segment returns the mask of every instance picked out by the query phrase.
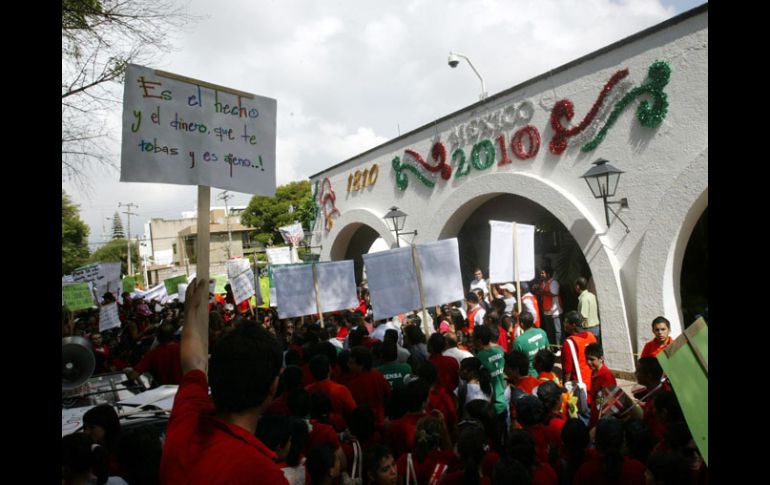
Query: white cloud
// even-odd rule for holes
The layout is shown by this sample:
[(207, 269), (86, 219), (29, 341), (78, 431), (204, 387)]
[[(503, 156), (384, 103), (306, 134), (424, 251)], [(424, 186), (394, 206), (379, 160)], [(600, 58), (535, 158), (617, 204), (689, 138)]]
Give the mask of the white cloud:
[[(701, 2), (697, 0), (518, 0), (514, 2), (499, 0), (416, 0), (396, 4), (347, 0), (328, 2), (249, 0), (192, 0), (192, 13), (208, 16), (178, 35), (177, 50), (152, 67), (278, 99), (277, 154), (277, 184), (282, 184), (309, 176), (399, 135), (477, 101), (481, 83), (465, 62), (451, 70), (446, 64), (450, 49), (468, 55), (485, 79), (487, 92), (494, 94), (660, 22)], [(138, 203), (141, 223), (153, 216), (177, 217), (182, 210), (191, 210), (196, 204), (196, 188), (161, 184), (120, 184), (118, 171), (100, 171), (92, 178), (96, 187), (89, 199), (67, 184), (62, 184), (82, 207), (82, 215), (92, 228), (91, 241), (100, 241), (102, 217), (111, 216), (119, 201)], [(110, 145), (113, 152), (119, 152), (120, 134), (118, 130)], [(118, 127), (120, 117), (119, 106), (107, 124)], [(236, 193), (238, 203), (248, 203), (249, 196)], [(662, 5), (677, 1), (676, 8)]]

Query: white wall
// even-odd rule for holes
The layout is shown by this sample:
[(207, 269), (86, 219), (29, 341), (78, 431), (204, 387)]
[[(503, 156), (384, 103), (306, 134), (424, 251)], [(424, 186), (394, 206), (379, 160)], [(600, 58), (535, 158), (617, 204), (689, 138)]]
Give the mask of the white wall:
[[(684, 250), (693, 227), (708, 203), (708, 10), (608, 50), (547, 75), (407, 134), (312, 178), (312, 184), (329, 176), (340, 215), (332, 217), (333, 225), (328, 232), (324, 227), (323, 208), (316, 224), (316, 243), (323, 244), (322, 259), (340, 259), (355, 228), (363, 223), (373, 228), (390, 246), (396, 242), (381, 218), (393, 204), (408, 214), (406, 231), (419, 230), (416, 243), (454, 236), (472, 211), (495, 194), (510, 193), (529, 198), (546, 208), (567, 227), (583, 249), (596, 282), (607, 362), (612, 369), (631, 371), (634, 367), (633, 355), (652, 336), (649, 326), (655, 316), (664, 315), (671, 320), (674, 337), (682, 330), (678, 283)], [(669, 63), (672, 75), (664, 89), (670, 106), (661, 125), (653, 129), (642, 127), (635, 114), (641, 98), (634, 99), (619, 116), (599, 147), (589, 153), (580, 152), (580, 146), (590, 138), (580, 135), (569, 139), (567, 151), (554, 156), (547, 147), (554, 133), (549, 121), (554, 102), (566, 98), (573, 102), (575, 114), (570, 126), (577, 126), (588, 113), (605, 84), (618, 70), (629, 69), (629, 75), (613, 90), (593, 127), (596, 132), (622, 95), (648, 81), (648, 67), (658, 59)], [(451, 136), (457, 127), (510, 106), (519, 107), (527, 100), (535, 108), (529, 125), (536, 127), (542, 140), (536, 157), (523, 161), (511, 155), (510, 137), (524, 125), (518, 123), (500, 133), (505, 135), (510, 164), (498, 166), (500, 155), (495, 132), (488, 136), (496, 147), (495, 165), (485, 171), (472, 168), (467, 176), (456, 179), (457, 164), (451, 164)], [(631, 208), (620, 215), (630, 229), (629, 234), (617, 220), (606, 230), (603, 202), (593, 198), (581, 177), (597, 158), (604, 158), (623, 172), (616, 198), (627, 197)], [(421, 172), (436, 185), (429, 189), (408, 171), (409, 186), (399, 191), (391, 161), (397, 156), (404, 160), (406, 148), (418, 152), (431, 166), (430, 150), (437, 139), (444, 143), (453, 172), (448, 182), (435, 173)], [(348, 178), (357, 170), (369, 169), (375, 163), (380, 166), (376, 184), (358, 192), (347, 192)], [(468, 160), (473, 144), (463, 144)]]

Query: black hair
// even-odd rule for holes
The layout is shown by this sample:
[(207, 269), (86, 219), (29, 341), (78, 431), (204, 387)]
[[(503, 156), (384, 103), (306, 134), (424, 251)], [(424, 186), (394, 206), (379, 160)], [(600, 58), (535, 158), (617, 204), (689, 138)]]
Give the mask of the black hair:
[(508, 456), (517, 460), (528, 470), (534, 470), (536, 454), (535, 442), (530, 432), (522, 429), (511, 429), (506, 445), (506, 452)]
[(499, 316), (505, 313), (506, 303), (502, 298), (494, 298), (490, 304), (490, 305), (494, 311), (486, 314), (485, 316), (491, 319), (493, 314), (495, 316), (494, 323), (498, 324)]
[(589, 357), (603, 358), (603, 350), (600, 344), (596, 343), (592, 343), (587, 345), (585, 349), (585, 356)]
[(506, 485), (510, 484), (529, 485), (532, 483), (532, 472), (526, 469), (520, 461), (504, 456), (494, 465), (492, 476), (492, 485)]
[(305, 467), (314, 484), (320, 484), (327, 477), (329, 472), (335, 465), (337, 458), (331, 444), (325, 443), (321, 446), (312, 448), (309, 452), (305, 463)]
[(328, 357), (325, 355), (315, 355), (310, 361), (308, 365), (311, 373), (316, 381), (321, 381), (329, 377), (330, 367), (330, 363)]
[(263, 404), (269, 393), (272, 385), (280, 371), (282, 362), (280, 346), (274, 337), (256, 324), (247, 322), (220, 338), (214, 347), (210, 360), (208, 374), (212, 397), (217, 412), (240, 412)]
[(602, 463), (602, 468), (606, 477), (612, 482), (616, 482), (620, 477), (622, 471), (624, 458), (621, 452), (624, 438), (623, 422), (613, 417), (600, 418), (599, 420), (596, 426), (595, 442), (597, 450), (603, 458)]
[(534, 323), (534, 317), (530, 312), (526, 311), (522, 311), (519, 315), (519, 321), (523, 329), (527, 330), (533, 327)]
[(302, 368), (296, 365), (287, 365), (284, 369), (279, 378), (279, 382), (276, 395), (279, 395), (297, 388), (302, 387), (303, 381), (303, 372)]
[(576, 279), (574, 284), (576, 285), (581, 292), (587, 289), (588, 285), (587, 279), (581, 276)]
[(661, 419), (661, 411), (665, 412), (665, 422), (668, 424), (683, 421), (684, 419), (684, 415), (678, 400), (674, 392), (669, 391), (665, 391), (657, 394), (654, 398), (653, 405), (657, 416)]
[(657, 452), (650, 455), (646, 464), (649, 471), (653, 476), (655, 483), (659, 483), (663, 485), (677, 485), (691, 482), (691, 472), (688, 465), (687, 459), (679, 453), (670, 452)]
[(576, 325), (582, 329), (584, 317), (580, 312), (574, 310), (567, 313), (564, 317), (565, 323), (568, 323)]
[(663, 375), (663, 370), (657, 358), (655, 357), (643, 357), (638, 360), (637, 367), (638, 372), (650, 376), (651, 380), (660, 381)]
[(429, 361), (424, 361), (420, 366), (417, 373), (418, 377), (426, 383), (430, 387), (436, 383), (438, 379), (438, 373), (436, 367), (433, 363)]
[(489, 344), (492, 338), (491, 330), (488, 326), (484, 325), (476, 325), (473, 330), (473, 339), (478, 342), (485, 346)]
[(484, 427), (478, 426), (465, 426), (459, 433), (456, 446), (460, 461), (464, 467), (463, 483), (472, 485), (480, 483), (479, 468), (486, 453), (485, 447), (487, 440), (487, 436)]
[(417, 412), (421, 410), (425, 402), (428, 398), (429, 392), (429, 384), (421, 379), (417, 379), (409, 382), (405, 387), (406, 391), (405, 396), (405, 400), (406, 410), (409, 412)]
[(392, 341), (384, 341), (381, 346), (381, 356), (383, 362), (391, 362), (396, 360), (398, 355), (397, 350), (397, 344)]
[(583, 464), (585, 456), (585, 451), (590, 442), (590, 436), (589, 429), (583, 421), (577, 418), (569, 418), (561, 429), (561, 437), (564, 449), (568, 451), (568, 456), (566, 466), (566, 476), (572, 478), (579, 467)]
[(373, 357), (372, 356), (371, 350), (366, 347), (362, 346), (351, 347), (350, 354), (350, 359), (356, 360), (354, 361), (361, 366), (367, 371), (371, 369)]
[(309, 440), (309, 433), (307, 423), (301, 418), (289, 417), (289, 426), (291, 437), (291, 445), (286, 460), (287, 465), (294, 467), (300, 464), (303, 453)]
[[(476, 399), (469, 402), (465, 405), (464, 412), (465, 416), (470, 419), (465, 423), (478, 423), (483, 427), (486, 433), (486, 438), (498, 454), (502, 455), (502, 451), (504, 430), (499, 427), (497, 422), (495, 409), (492, 403), (483, 399)], [(463, 427), (458, 424), (459, 429)]]
[(407, 326), (403, 331), (408, 340), (410, 345), (416, 345), (420, 343), (426, 343), (425, 336), (422, 331), (418, 326)]
[(369, 405), (365, 403), (359, 405), (352, 411), (348, 422), (349, 428), (353, 435), (361, 442), (367, 441), (375, 432), (375, 417), (374, 413)]
[(654, 437), (646, 425), (641, 420), (632, 420), (624, 423), (625, 441), (627, 450), (626, 455), (643, 463), (646, 463), (650, 453), (654, 446)]
[(160, 466), (162, 453), (161, 430), (148, 426), (132, 429), (122, 434), (117, 446), (116, 455), (124, 473), (123, 478), (130, 484), (141, 484), (154, 485), (160, 483)]
[(290, 418), (285, 416), (261, 416), (257, 423), (255, 435), (261, 442), (271, 450), (276, 451), (280, 447), (284, 447), (289, 441), (291, 434)]
[(369, 480), (369, 474), (377, 475), (377, 474), (381, 461), (389, 456), (393, 457), (392, 453), (386, 445), (376, 444), (367, 449), (364, 453), (362, 474), (365, 476), (367, 481)]
[(670, 321), (664, 317), (662, 316), (658, 316), (653, 320), (651, 325), (654, 331), (654, 326), (659, 323), (664, 323), (670, 331), (671, 328)]
[(542, 402), (539, 398), (530, 394), (526, 394), (515, 401), (516, 411), (516, 420), (526, 428), (530, 427), (543, 422), (546, 410)]
[(529, 359), (526, 353), (520, 350), (514, 350), (505, 355), (505, 366), (509, 368), (518, 370), (519, 374), (523, 377), (527, 375), (529, 371)]
[(287, 396), (287, 406), (293, 417), (294, 416), (304, 418), (310, 415), (311, 409), (311, 405), (310, 394), (303, 388), (298, 388), (289, 392)]
[(460, 369), (470, 373), (474, 377), (479, 380), (479, 385), (483, 393), (490, 396), (492, 392), (491, 379), (491, 375), (489, 371), (476, 356), (473, 357), (467, 357), (460, 362)]
[(105, 458), (107, 453), (94, 453), (95, 447), (91, 447), (94, 443), (90, 435), (80, 432), (62, 436), (62, 479), (69, 481), (89, 471), (97, 464), (98, 456), (104, 455)]
[(440, 354), (444, 351), (446, 347), (446, 343), (444, 338), (442, 334), (437, 332), (432, 334), (429, 338), (427, 343), (427, 347), (428, 351), (432, 354)]
[(435, 416), (429, 415), (421, 418), (417, 421), (413, 450), (418, 461), (423, 462), (430, 451), (437, 449), (440, 446), (444, 423), (442, 419)]
[(362, 344), (364, 337), (368, 335), (368, 332), (365, 327), (362, 325), (351, 330), (348, 335), (348, 344), (349, 348), (360, 346)]
[(478, 304), (479, 303), (479, 299), (475, 292), (471, 291), (466, 294), (465, 299), (469, 302), (474, 304)]
[(384, 334), (383, 341), (384, 342), (390, 342), (397, 343), (398, 341), (398, 331), (395, 329), (387, 329)]
[(329, 424), (329, 415), (332, 411), (332, 403), (328, 393), (321, 391), (317, 391), (310, 394), (311, 406), (311, 417), (322, 423)]
[(176, 329), (172, 323), (163, 323), (159, 328), (156, 335), (157, 339), (159, 343), (163, 343), (170, 342), (174, 337)]
[(534, 357), (533, 362), (534, 369), (538, 372), (552, 372), (554, 367), (556, 358), (554, 353), (550, 349), (546, 348), (541, 348), (543, 349), (538, 350)]

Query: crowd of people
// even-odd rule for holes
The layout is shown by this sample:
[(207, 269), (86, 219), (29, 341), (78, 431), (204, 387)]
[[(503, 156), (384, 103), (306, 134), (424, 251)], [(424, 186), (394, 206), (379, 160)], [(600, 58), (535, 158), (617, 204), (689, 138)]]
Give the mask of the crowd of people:
[(142, 466), (130, 448), (147, 438), (134, 433), (124, 440), (114, 408), (100, 405), (84, 415), (84, 431), (63, 437), (62, 483), (154, 483), (429, 484), (502, 484), (707, 483), (709, 477), (675, 396), (655, 356), (671, 342), (669, 321), (660, 316), (651, 323), (654, 337), (645, 347), (635, 372), (640, 387), (630, 408), (608, 410), (607, 397), (618, 384), (604, 361), (597, 303), (584, 277), (573, 282), (579, 308), (566, 312), (552, 270), (545, 268), (536, 281), (520, 284), (521, 302), (514, 284), (490, 285), (478, 268), (464, 301), (385, 320), (373, 321), (367, 289), (359, 287), (359, 307), (326, 315), (280, 320), (272, 309), (256, 309), (232, 299), (232, 293), (211, 296), (206, 307), (207, 282), (195, 281), (189, 285), (185, 304), (148, 302), (122, 294), (120, 305), (121, 328), (99, 333), (97, 313), (63, 314), (63, 334), (90, 338), (98, 361), (97, 372), (124, 371), (131, 380), (149, 372), (156, 384), (179, 384), (165, 435), (143, 448)]

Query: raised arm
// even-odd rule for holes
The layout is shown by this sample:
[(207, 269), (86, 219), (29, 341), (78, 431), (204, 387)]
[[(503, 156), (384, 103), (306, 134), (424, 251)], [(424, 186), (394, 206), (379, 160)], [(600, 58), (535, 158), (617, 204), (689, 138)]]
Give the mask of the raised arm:
[(185, 300), (185, 316), (180, 349), (182, 371), (184, 375), (191, 370), (199, 369), (206, 373), (208, 361), (208, 285), (207, 281), (195, 278), (187, 289)]

